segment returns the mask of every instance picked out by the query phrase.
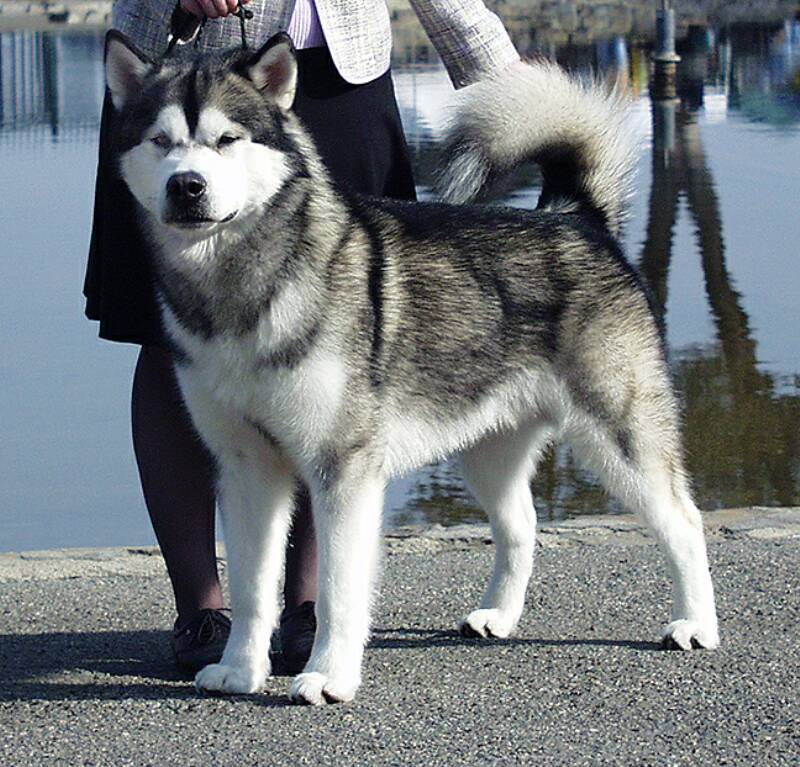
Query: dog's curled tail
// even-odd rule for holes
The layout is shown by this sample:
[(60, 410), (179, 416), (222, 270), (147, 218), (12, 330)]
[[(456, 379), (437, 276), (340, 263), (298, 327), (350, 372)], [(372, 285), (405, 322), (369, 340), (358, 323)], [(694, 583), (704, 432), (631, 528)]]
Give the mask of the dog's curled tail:
[(543, 186), (538, 208), (588, 211), (599, 217), (614, 235), (618, 235), (622, 222), (638, 145), (623, 98), (617, 88), (605, 88), (596, 82), (584, 82), (570, 77), (554, 63), (519, 63), (498, 75), (470, 87), (455, 114), (445, 138), (442, 163), (437, 173), (437, 190), (445, 201), (462, 203), (473, 200), (492, 179), (527, 161), (536, 161), (542, 168)]

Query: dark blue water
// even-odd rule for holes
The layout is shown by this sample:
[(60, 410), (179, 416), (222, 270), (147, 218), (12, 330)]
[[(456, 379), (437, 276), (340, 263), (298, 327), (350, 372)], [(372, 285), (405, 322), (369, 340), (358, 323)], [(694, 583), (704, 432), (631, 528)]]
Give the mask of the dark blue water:
[[(647, 48), (618, 39), (550, 50), (569, 68), (620, 69), (626, 76), (637, 122), (646, 137), (625, 241), (629, 258), (641, 271), (663, 313), (675, 379), (684, 401), (687, 454), (701, 507), (800, 504), (800, 360), (798, 251), (800, 240), (800, 27), (789, 22), (721, 30), (696, 28), (683, 41), (679, 99), (654, 106), (648, 96)], [(153, 539), (138, 488), (128, 425), (129, 390), (136, 349), (98, 341), (94, 325), (83, 319), (82, 279), (89, 234), (99, 112), (103, 89), (101, 33), (20, 33), (0, 33), (0, 369), (3, 396), (0, 402), (0, 550), (152, 543)], [(436, 143), (452, 91), (443, 69), (433, 65), (396, 66), (396, 86), (423, 196), (426, 192)], [(386, 522), (481, 520), (450, 463), (428, 468), (390, 487)], [(574, 464), (568, 451), (558, 450), (546, 459), (533, 486), (540, 516), (559, 517), (616, 510), (596, 484)], [(521, 172), (507, 199), (513, 205), (534, 206), (539, 185), (535, 171)]]

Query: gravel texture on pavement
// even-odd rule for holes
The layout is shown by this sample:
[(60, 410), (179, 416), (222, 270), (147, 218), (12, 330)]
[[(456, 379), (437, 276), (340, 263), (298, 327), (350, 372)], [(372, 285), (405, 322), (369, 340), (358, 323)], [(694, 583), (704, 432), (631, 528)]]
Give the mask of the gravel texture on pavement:
[(493, 549), (483, 527), (399, 531), (387, 539), (384, 575), (361, 689), (355, 702), (313, 709), (287, 703), (288, 677), (272, 677), (261, 694), (228, 698), (201, 697), (171, 664), (167, 629), (173, 621), (171, 595), (161, 559), (151, 550), (93, 550), (0, 555), (0, 765), (180, 765), (184, 767), (216, 765), (536, 765), (797, 765), (800, 761), (800, 642), (800, 510), (746, 511), (709, 515), (709, 552), (717, 594), (723, 645), (717, 652), (663, 652), (655, 641), (669, 614), (669, 585), (662, 556), (629, 518), (589, 518), (544, 528), (524, 616), (515, 638), (504, 640), (462, 639), (454, 629), (455, 620), (478, 603), (491, 567)]

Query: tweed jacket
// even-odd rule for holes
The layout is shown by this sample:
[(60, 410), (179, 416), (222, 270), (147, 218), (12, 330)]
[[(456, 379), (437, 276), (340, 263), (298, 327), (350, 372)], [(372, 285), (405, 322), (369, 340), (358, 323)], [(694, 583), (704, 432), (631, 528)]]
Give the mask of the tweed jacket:
[[(442, 59), (455, 86), (462, 87), (507, 66), (519, 57), (499, 18), (488, 10), (481, 0), (409, 0), (430, 39)], [(343, 78), (353, 84), (368, 82), (382, 75), (390, 66), (391, 44), (390, 18), (385, 0), (316, 0), (316, 6), (332, 58)], [(111, 24), (127, 36), (146, 54), (156, 59), (166, 48), (170, 18), (175, 4), (175, 0), (115, 0)], [(248, 23), (249, 43), (256, 48), (275, 33), (288, 28), (295, 0), (253, 0), (248, 6), (254, 17)], [(204, 50), (236, 46), (240, 41), (239, 22), (235, 17), (207, 21), (198, 46)]]

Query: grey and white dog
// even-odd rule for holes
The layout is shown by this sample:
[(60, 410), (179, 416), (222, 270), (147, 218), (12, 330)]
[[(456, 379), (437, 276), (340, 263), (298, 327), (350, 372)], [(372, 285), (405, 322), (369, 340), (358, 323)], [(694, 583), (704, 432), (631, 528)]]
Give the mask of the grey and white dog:
[(399, 202), (351, 196), (333, 184), (301, 123), (291, 111), (298, 69), (290, 40), (279, 34), (257, 52), (228, 52), (177, 64), (149, 62), (119, 35), (109, 37), (106, 78), (120, 119), (120, 167), (153, 242), (161, 307), (185, 401), (200, 434), (218, 459), (219, 498), (229, 559), (233, 628), (223, 658), (197, 673), (199, 689), (242, 694), (259, 690), (269, 672), (268, 643), (278, 615), (278, 583), (297, 481), (310, 487), (319, 542), (318, 628), (311, 659), (291, 685), (291, 699), (316, 704), (353, 699), (358, 686), (378, 568), (383, 491), (387, 479), (447, 455), (460, 454), (465, 481), (490, 518), (496, 547), (494, 571), (481, 604), (460, 622), (463, 634), (507, 638), (520, 618), (534, 554), (535, 514), (529, 486), (542, 450), (554, 439), (564, 439), (611, 493), (646, 520), (664, 550), (674, 584), (674, 608), (663, 639), (679, 649), (718, 646), (717, 621), (700, 515), (693, 503), (683, 465), (676, 400), (672, 392), (660, 332), (636, 275), (624, 261), (617, 238), (635, 149), (618, 98), (569, 78), (555, 66), (519, 64), (499, 77), (472, 87), (451, 131), (440, 185), (452, 201), (463, 202), (479, 193), (490, 178), (528, 159), (542, 165), (544, 184), (539, 209), (532, 212), (484, 206)]

